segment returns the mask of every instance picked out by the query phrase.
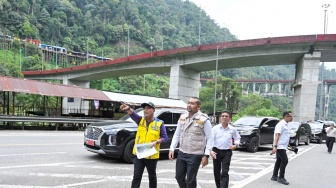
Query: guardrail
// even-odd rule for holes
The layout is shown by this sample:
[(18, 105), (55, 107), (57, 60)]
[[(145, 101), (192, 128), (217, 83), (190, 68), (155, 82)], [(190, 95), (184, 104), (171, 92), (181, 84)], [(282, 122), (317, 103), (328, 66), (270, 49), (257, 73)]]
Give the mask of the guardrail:
[[(83, 118), (63, 117), (55, 117), (35, 116), (14, 116), (0, 115), (0, 117), (1, 121), (6, 122), (32, 122), (51, 123), (84, 123), (89, 124), (87, 123), (102, 122), (108, 122), (113, 120), (111, 119), (99, 119), (87, 118)], [(117, 121), (115, 120), (114, 120), (112, 121)]]

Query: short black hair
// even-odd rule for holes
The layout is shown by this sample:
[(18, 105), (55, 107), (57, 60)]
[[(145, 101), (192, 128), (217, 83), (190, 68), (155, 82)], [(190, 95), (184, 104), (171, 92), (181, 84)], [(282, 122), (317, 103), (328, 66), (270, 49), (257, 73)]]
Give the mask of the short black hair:
[(224, 110), (221, 112), (221, 116), (224, 112), (225, 113), (229, 114), (229, 118), (231, 118), (232, 115), (230, 111), (226, 110)]
[(200, 105), (201, 105), (201, 100), (197, 97), (189, 97), (197, 100), (197, 104)]
[(283, 114), (283, 118), (286, 118), (284, 117), (288, 115), (293, 112), (290, 111), (284, 111)]

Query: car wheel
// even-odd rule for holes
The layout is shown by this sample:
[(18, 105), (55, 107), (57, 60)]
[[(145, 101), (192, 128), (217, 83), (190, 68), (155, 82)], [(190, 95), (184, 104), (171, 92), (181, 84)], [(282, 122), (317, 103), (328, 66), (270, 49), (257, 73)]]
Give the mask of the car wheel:
[(310, 137), (308, 137), (306, 143), (305, 141), (305, 145), (309, 145), (310, 143)]
[(259, 143), (257, 138), (255, 137), (254, 136), (251, 140), (250, 144), (247, 149), (247, 151), (254, 153), (254, 152), (258, 151)]
[(296, 148), (299, 144), (299, 138), (296, 138), (294, 145)]
[(123, 161), (125, 161), (127, 163), (132, 164), (133, 162), (134, 155), (132, 153), (134, 145), (134, 139), (133, 139), (129, 141), (125, 146), (122, 157)]
[(321, 144), (323, 139), (323, 138), (322, 134), (319, 138), (318, 143)]

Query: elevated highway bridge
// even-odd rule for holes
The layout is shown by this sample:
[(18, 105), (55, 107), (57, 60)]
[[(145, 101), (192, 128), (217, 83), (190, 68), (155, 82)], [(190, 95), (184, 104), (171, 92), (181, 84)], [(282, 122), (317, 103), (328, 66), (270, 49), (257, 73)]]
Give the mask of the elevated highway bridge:
[(25, 78), (34, 79), (63, 80), (63, 84), (72, 84), (87, 87), (89, 87), (89, 81), (107, 78), (131, 75), (139, 75), (153, 73), (170, 73), (170, 82), (169, 97), (180, 99), (187, 101), (190, 96), (199, 96), (199, 89), (200, 73), (204, 71), (216, 70), (216, 66), (220, 69), (226, 69), (259, 66), (265, 66), (295, 64), (296, 68), (295, 80), (293, 84), (294, 92), (293, 104), (294, 118), (297, 121), (303, 121), (309, 119), (314, 119), (315, 114), (316, 96), (317, 87), (320, 82), (318, 79), (320, 62), (336, 62), (336, 34), (330, 34), (326, 35), (311, 35), (278, 37), (235, 41), (195, 46), (174, 49), (141, 54), (107, 61), (54, 70), (34, 71), (23, 71)]

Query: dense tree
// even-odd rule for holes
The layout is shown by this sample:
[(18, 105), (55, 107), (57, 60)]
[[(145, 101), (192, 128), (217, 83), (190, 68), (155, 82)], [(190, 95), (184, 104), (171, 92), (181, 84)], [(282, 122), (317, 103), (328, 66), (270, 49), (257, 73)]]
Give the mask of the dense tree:
[[(241, 88), (239, 88), (238, 84), (231, 79), (220, 76), (219, 75), (217, 83), (216, 98), (216, 112), (221, 111), (225, 109), (230, 111), (235, 113), (238, 109), (239, 99), (241, 95)], [(201, 90), (200, 94), (200, 98), (202, 101), (202, 110), (206, 112), (207, 113), (213, 113), (214, 105), (214, 99), (215, 95), (214, 87), (215, 89), (215, 84), (214, 80), (209, 80), (206, 84)]]
[[(193, 3), (189, 1), (173, 0), (83, 0), (0, 0), (0, 33), (7, 34), (17, 37), (40, 39), (42, 43), (66, 47), (70, 51), (87, 52), (111, 58), (127, 56), (128, 41), (130, 45), (130, 55), (137, 54), (150, 51), (150, 45), (155, 50), (176, 48), (181, 47), (198, 45), (198, 26), (201, 25), (201, 44), (238, 40), (236, 36), (230, 33), (229, 28), (220, 28), (206, 13)], [(245, 113), (240, 99), (241, 89), (225, 78), (238, 79), (285, 79), (294, 80), (295, 72), (295, 65), (284, 65), (286, 66), (252, 67), (237, 69), (219, 70), (218, 88), (216, 109), (221, 110), (227, 108), (241, 115)], [(0, 41), (0, 70), (3, 75), (22, 76), (19, 67), (19, 59), (21, 59), (23, 70), (37, 70), (55, 68), (56, 62), (55, 58), (51, 58), (46, 62), (42, 61), (42, 51), (27, 44), (25, 49), (25, 43), (19, 44), (17, 42), (7, 43)], [(166, 75), (157, 75), (151, 74), (144, 76), (143, 75), (100, 80), (91, 82), (92, 87), (105, 90), (155, 96), (168, 97), (169, 79)], [(203, 109), (208, 113), (213, 113), (214, 83), (213, 81), (201, 89), (200, 96), (204, 102)], [(288, 96), (284, 97), (273, 97), (264, 100), (272, 101), (276, 108), (282, 110), (291, 108), (291, 100)], [(325, 71), (325, 78), (336, 79), (336, 70)], [(202, 78), (214, 79), (214, 71), (200, 73)], [(266, 114), (273, 111), (274, 106), (270, 105), (270, 108), (260, 109), (258, 114)], [(336, 118), (336, 107), (330, 106), (329, 117)], [(244, 87), (243, 90), (251, 93), (251, 88)], [(331, 103), (334, 101), (332, 92)], [(288, 90), (288, 95), (293, 91)]]
[(277, 117), (281, 118), (281, 113), (280, 109), (275, 107), (270, 99), (265, 99), (258, 95), (252, 95), (246, 95), (242, 96), (240, 100), (239, 109), (237, 113), (234, 117), (233, 120), (235, 120), (241, 117), (249, 115), (252, 116), (270, 116)]

